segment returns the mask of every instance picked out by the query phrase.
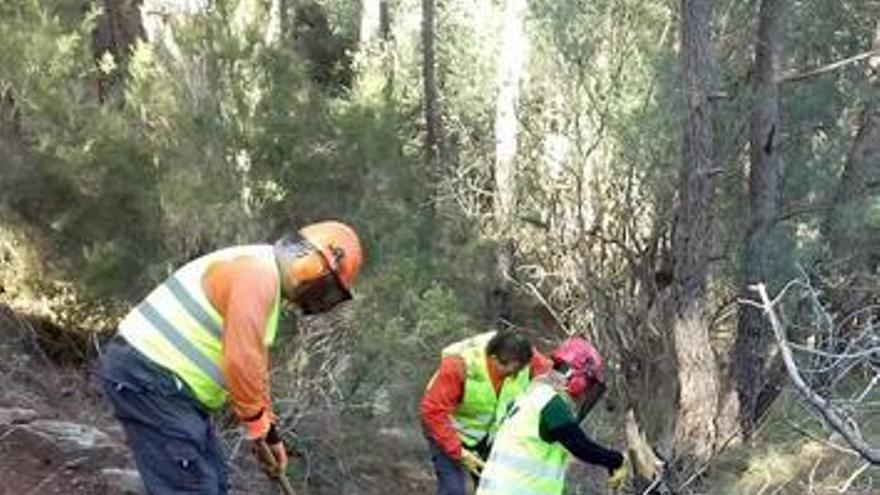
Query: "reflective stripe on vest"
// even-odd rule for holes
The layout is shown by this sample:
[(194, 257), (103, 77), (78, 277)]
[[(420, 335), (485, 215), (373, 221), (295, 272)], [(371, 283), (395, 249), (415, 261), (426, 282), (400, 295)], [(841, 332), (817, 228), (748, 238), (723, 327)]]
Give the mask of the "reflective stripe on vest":
[(565, 475), (569, 454), (559, 442), (547, 443), (540, 438), (539, 430), (541, 409), (558, 394), (552, 386), (539, 378), (532, 383), (527, 392), (518, 398), (512, 411), (499, 430), (489, 458), (482, 472), (479, 486), (476, 495), (561, 495), (564, 489)]
[[(174, 372), (187, 384), (201, 403), (209, 409), (217, 409), (223, 406), (228, 395), (221, 365), (223, 318), (213, 307), (202, 290), (202, 280), (205, 273), (214, 263), (246, 256), (256, 258), (268, 264), (278, 273), (272, 246), (266, 245), (230, 247), (204, 256), (183, 266), (156, 288), (120, 322), (120, 333), (130, 344), (156, 363)], [(266, 323), (264, 343), (268, 347), (274, 342), (280, 305), (280, 282), (279, 290)]]
[(458, 356), (464, 361), (466, 369), (466, 378), (462, 400), (452, 417), (452, 423), (464, 445), (473, 448), (487, 437), (491, 440), (507, 410), (507, 406), (528, 386), (530, 370), (528, 364), (514, 377), (509, 377), (504, 380), (499, 394), (497, 396), (488, 372), (486, 346), (496, 332), (488, 332), (452, 344), (443, 349), (442, 354), (446, 356)]

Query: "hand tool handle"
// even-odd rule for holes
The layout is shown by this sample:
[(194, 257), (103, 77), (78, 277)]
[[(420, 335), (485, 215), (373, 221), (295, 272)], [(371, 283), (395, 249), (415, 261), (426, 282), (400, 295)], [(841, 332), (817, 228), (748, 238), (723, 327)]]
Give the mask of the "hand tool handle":
[(274, 475), (267, 473), (271, 477), (277, 481), (284, 495), (296, 495), (296, 494), (289, 480), (284, 473), (280, 472), (277, 468), (274, 455), (268, 445), (264, 440), (259, 440), (257, 443), (257, 448), (259, 449), (260, 455), (276, 472)]

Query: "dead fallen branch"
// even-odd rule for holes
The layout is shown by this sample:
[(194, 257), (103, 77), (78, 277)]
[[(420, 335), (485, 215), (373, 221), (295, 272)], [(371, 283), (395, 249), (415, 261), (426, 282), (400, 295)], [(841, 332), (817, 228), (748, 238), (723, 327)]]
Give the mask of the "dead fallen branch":
[(797, 390), (807, 402), (826, 422), (832, 428), (840, 434), (847, 443), (867, 461), (874, 465), (880, 465), (880, 449), (868, 444), (860, 434), (848, 424), (847, 419), (841, 416), (829, 401), (814, 391), (805, 381), (801, 375), (793, 356), (792, 350), (786, 338), (782, 324), (774, 309), (774, 303), (770, 300), (764, 284), (757, 284), (749, 287), (760, 295), (760, 304), (769, 320), (782, 356), (787, 372)]
[(826, 65), (815, 69), (800, 73), (787, 74), (777, 79), (777, 83), (789, 83), (799, 81), (824, 74), (828, 73), (851, 64), (870, 58), (876, 54), (876, 50), (870, 50)]

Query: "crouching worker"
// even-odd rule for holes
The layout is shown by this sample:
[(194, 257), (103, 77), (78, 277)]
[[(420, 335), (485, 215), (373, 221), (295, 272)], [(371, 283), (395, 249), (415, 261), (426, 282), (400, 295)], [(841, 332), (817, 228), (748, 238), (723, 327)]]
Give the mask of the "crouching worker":
[(533, 381), (527, 391), (518, 398), (498, 432), (490, 455), (483, 470), (476, 495), (561, 495), (564, 491), (566, 469), (570, 454), (584, 462), (605, 466), (610, 474), (608, 481), (610, 487), (617, 488), (622, 484), (627, 474), (623, 454), (607, 449), (590, 440), (579, 426), (581, 418), (598, 399), (604, 388), (603, 381), (604, 365), (601, 357), (592, 345), (579, 337), (566, 341), (552, 353), (553, 370)]
[(150, 293), (119, 325), (119, 332), (104, 349), (100, 361), (104, 390), (123, 428), (147, 492), (152, 495), (227, 494), (226, 463), (211, 423), (211, 413), (220, 410), (229, 399), (233, 412), (244, 428), (258, 456), (276, 476), (283, 472), (288, 462), (285, 446), (275, 426), (270, 398), (268, 347), (274, 342), (282, 298), (292, 303), (305, 314), (322, 313), (351, 298), (350, 289), (361, 265), (362, 255), (359, 239), (351, 228), (339, 222), (324, 222), (310, 225), (272, 245), (235, 246), (210, 253), (184, 265)]
[(549, 370), (551, 363), (549, 359), (536, 352), (524, 337), (508, 331), (500, 331), (481, 334), (450, 345), (443, 349), (439, 368), (429, 383), (421, 403), (421, 419), (428, 441), (437, 478), (437, 495), (463, 495), (467, 494), (468, 476), (478, 477), (500, 420), (515, 397), (525, 391), (531, 378)]

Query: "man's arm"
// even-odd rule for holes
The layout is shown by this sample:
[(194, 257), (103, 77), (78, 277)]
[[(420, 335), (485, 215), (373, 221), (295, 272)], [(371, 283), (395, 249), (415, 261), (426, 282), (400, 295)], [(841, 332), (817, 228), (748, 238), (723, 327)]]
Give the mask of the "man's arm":
[(278, 277), (273, 267), (254, 258), (241, 258), (227, 262), (220, 262), (208, 272), (206, 279), (206, 290), (212, 303), (224, 317), (223, 350), (222, 369), (226, 379), (232, 408), (239, 421), (246, 426), (249, 438), (254, 439), (266, 437), (274, 418), (271, 406), (269, 376), (269, 359), (265, 341), (266, 325), (278, 294)]
[(608, 449), (589, 439), (578, 424), (572, 411), (562, 398), (557, 396), (552, 399), (542, 410), (539, 428), (539, 433), (543, 441), (561, 443), (569, 452), (583, 462), (600, 465), (608, 469), (609, 473), (621, 466), (624, 460), (623, 455), (615, 450)]
[(422, 423), (427, 433), (445, 453), (455, 460), (461, 459), (462, 454), (462, 445), (457, 433), (452, 424), (451, 417), (459, 405), (463, 396), (466, 373), (464, 362), (460, 358), (453, 356), (447, 356), (442, 358), (440, 366), (428, 385), (420, 406), (420, 414)]

